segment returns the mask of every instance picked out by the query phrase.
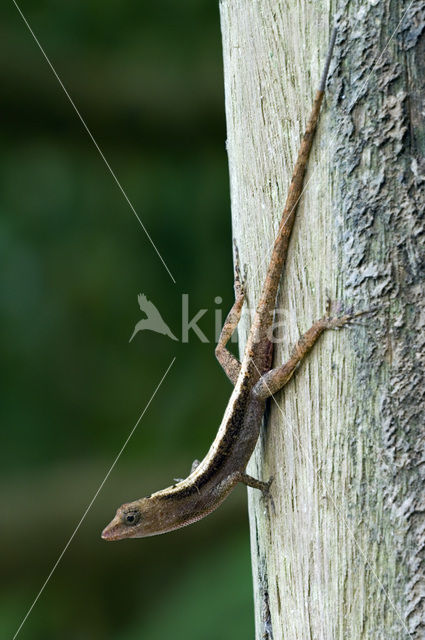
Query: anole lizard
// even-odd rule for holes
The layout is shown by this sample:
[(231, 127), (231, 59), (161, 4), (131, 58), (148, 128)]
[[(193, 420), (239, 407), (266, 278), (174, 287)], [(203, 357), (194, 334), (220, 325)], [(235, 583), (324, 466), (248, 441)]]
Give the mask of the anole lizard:
[(225, 321), (216, 349), (217, 358), (234, 387), (220, 427), (207, 455), (199, 464), (196, 460), (189, 476), (170, 487), (119, 507), (115, 517), (102, 533), (102, 539), (109, 540), (144, 537), (164, 533), (188, 525), (205, 517), (219, 506), (239, 482), (258, 489), (268, 495), (271, 482), (261, 481), (246, 474), (245, 469), (257, 442), (267, 398), (279, 391), (291, 377), (299, 364), (325, 330), (342, 327), (352, 319), (353, 315), (331, 317), (329, 304), (326, 313), (300, 338), (287, 362), (281, 366), (272, 369), (272, 345), (268, 337), (272, 325), (278, 287), (287, 252), (290, 235), (294, 222), (297, 205), (301, 195), (305, 171), (315, 132), (336, 34), (334, 29), (322, 77), (302, 141), (290, 184), (280, 227), (274, 245), (262, 293), (249, 334), (241, 364), (225, 347), (240, 320), (244, 296), (238, 265), (235, 271), (235, 302)]

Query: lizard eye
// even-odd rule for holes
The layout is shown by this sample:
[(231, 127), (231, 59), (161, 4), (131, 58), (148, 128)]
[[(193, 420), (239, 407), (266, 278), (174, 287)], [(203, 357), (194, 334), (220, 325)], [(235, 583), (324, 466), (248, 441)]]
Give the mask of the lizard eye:
[(124, 521), (126, 525), (132, 526), (136, 525), (139, 522), (140, 518), (140, 514), (137, 510), (132, 510), (125, 513), (124, 514)]

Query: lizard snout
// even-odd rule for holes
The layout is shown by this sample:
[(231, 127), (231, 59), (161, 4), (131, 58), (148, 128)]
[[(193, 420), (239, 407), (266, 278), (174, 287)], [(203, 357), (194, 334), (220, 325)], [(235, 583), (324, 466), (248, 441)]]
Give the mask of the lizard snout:
[(104, 540), (111, 541), (115, 540), (120, 539), (121, 535), (120, 536), (121, 530), (121, 522), (119, 518), (115, 517), (105, 528), (102, 532), (101, 537)]

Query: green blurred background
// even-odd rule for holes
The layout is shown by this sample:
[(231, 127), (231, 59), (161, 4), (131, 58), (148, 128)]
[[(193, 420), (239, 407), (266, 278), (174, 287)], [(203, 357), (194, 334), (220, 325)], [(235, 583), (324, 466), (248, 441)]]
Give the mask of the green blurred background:
[[(119, 504), (164, 487), (188, 473), (193, 459), (204, 456), (215, 434), (231, 388), (213, 356), (215, 295), (223, 297), (223, 314), (232, 303), (231, 233), (219, 16), (217, 3), (204, 0), (150, 2), (79, 0), (69, 2), (30, 0), (19, 3), (177, 281), (174, 286), (30, 35), (11, 0), (0, 9), (1, 50), (0, 63), (2, 149), (0, 203), (1, 405), (1, 562), (0, 635), (11, 638), (174, 355), (177, 360), (20, 633), (22, 640), (51, 639), (244, 639), (254, 636), (246, 495), (240, 487), (218, 511), (196, 525), (159, 537), (108, 544), (99, 535)], [(139, 333), (131, 344), (127, 342), (141, 314), (136, 301), (140, 291), (153, 301), (177, 336), (181, 329), (181, 293), (189, 293), (191, 314), (208, 307), (200, 326), (212, 343), (201, 343), (192, 332), (188, 345), (151, 333)]]

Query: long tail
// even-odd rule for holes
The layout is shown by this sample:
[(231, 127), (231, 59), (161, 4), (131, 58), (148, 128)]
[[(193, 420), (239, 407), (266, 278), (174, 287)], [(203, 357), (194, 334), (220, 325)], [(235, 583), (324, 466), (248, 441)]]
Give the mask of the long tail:
[(297, 208), (302, 192), (304, 178), (308, 160), (313, 141), (325, 88), (331, 58), (337, 32), (336, 27), (332, 33), (330, 44), (323, 73), (318, 90), (315, 96), (312, 109), (300, 147), (296, 163), (293, 172), (278, 234), (274, 244), (270, 263), (261, 298), (257, 308), (255, 322), (257, 329), (256, 341), (263, 341), (270, 325), (272, 313), (275, 307), (276, 296), (283, 267), (286, 259), (289, 241), (295, 218)]

